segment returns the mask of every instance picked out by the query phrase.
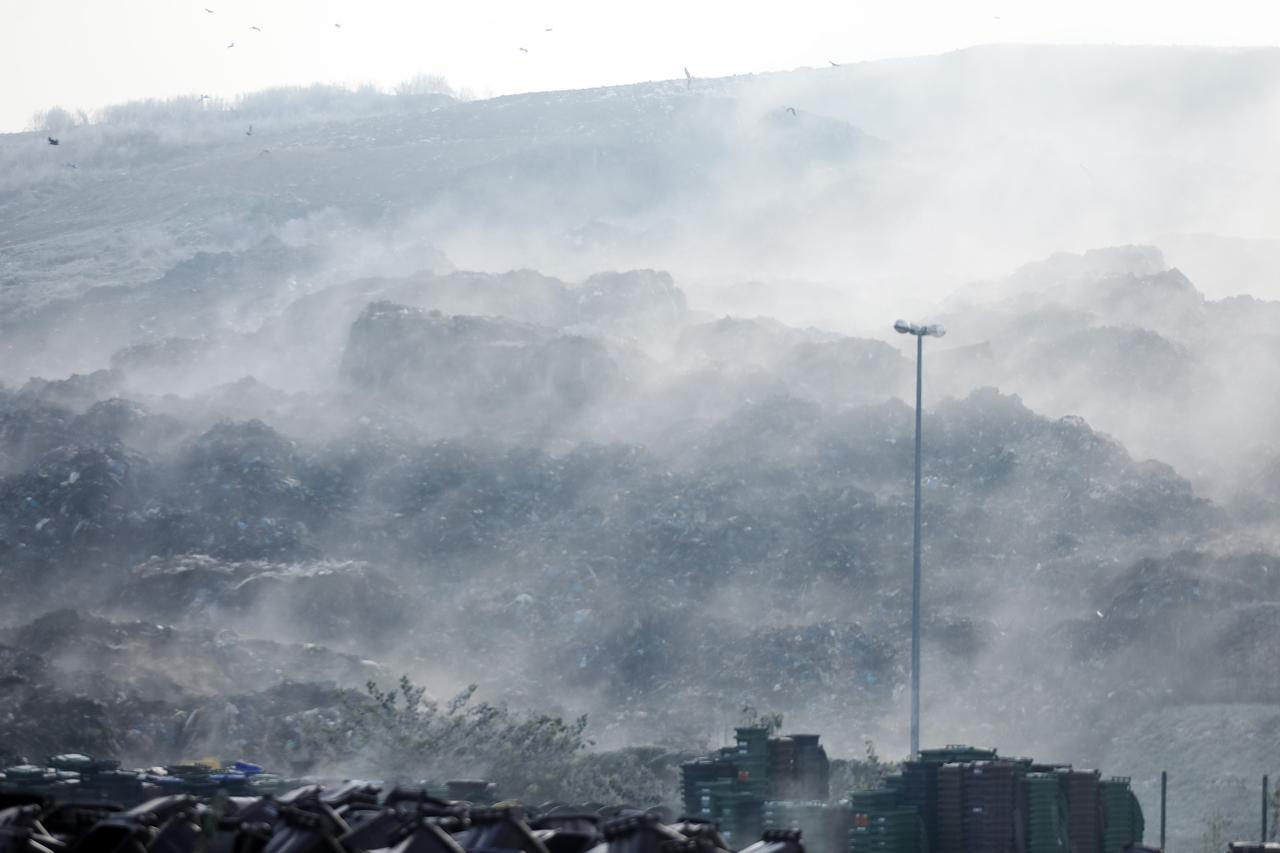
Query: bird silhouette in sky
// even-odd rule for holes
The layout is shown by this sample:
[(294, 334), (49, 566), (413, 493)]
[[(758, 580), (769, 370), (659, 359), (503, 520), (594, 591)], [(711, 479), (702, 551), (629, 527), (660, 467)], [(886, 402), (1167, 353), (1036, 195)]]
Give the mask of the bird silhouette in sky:
[(840, 64), (834, 61), (830, 60), (829, 61), (830, 65), (833, 67), (840, 67)]
[(205, 9), (204, 7), (204, 11), (209, 14), (213, 14), (215, 11), (206, 7)]
[(787, 111), (791, 113), (793, 117), (797, 116), (797, 112), (795, 108), (793, 107), (787, 107), (786, 110)]
[(684, 73), (686, 77), (687, 88), (691, 87), (693, 77), (692, 76), (687, 67), (684, 67)]
[(234, 48), (237, 44), (233, 41), (227, 45), (226, 48), (229, 49)]
[(518, 47), (518, 50), (522, 52), (527, 54), (528, 50), (524, 47)]
[(49, 136), (47, 139), (49, 145), (56, 146), (60, 145), (60, 141), (56, 138)]
[(335, 22), (334, 25), (335, 28), (341, 29), (342, 25), (339, 23)]
[(253, 127), (251, 123), (247, 128), (246, 132), (246, 136), (252, 136), (253, 134)]
[(262, 32), (261, 31), (260, 27), (251, 25), (250, 29), (258, 32)]

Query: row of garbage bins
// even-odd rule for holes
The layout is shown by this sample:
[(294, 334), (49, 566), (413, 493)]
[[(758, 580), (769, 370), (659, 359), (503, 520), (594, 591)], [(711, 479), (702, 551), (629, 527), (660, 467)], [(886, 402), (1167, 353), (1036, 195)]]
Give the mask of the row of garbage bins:
[[(995, 750), (959, 745), (923, 750), (916, 759), (902, 763), (901, 772), (886, 776), (878, 787), (850, 792), (845, 799), (831, 801), (828, 764), (814, 734), (771, 738), (763, 728), (738, 728), (735, 745), (681, 766), (685, 811), (718, 821), (729, 841), (757, 838), (761, 829), (802, 828), (811, 853), (1122, 853), (1143, 843), (1143, 813), (1126, 777), (1103, 778), (1099, 771), (998, 756)], [(796, 752), (792, 744), (804, 744), (814, 751), (813, 760), (788, 764), (775, 759)], [(784, 800), (778, 795), (798, 791), (811, 795), (805, 800)], [(795, 771), (800, 766), (816, 768), (806, 774)]]
[[(329, 787), (309, 783), (278, 795), (234, 796), (222, 791), (203, 797), (187, 793), (162, 795), (130, 807), (99, 801), (67, 801), (34, 789), (0, 791), (0, 853), (433, 853), (731, 853), (714, 822), (685, 818), (670, 822), (661, 812), (619, 807), (596, 810), (551, 803), (545, 810), (516, 806), (479, 807), (439, 798), (418, 787), (384, 790), (376, 783), (352, 781)], [(751, 853), (804, 853), (799, 831), (776, 829), (745, 849)]]

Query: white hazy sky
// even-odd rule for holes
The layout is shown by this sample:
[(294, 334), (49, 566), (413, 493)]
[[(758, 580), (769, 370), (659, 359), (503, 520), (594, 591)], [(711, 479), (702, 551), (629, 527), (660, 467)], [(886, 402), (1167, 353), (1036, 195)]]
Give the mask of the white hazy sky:
[(680, 77), (685, 66), (699, 77), (941, 52), (984, 43), (1120, 43), (1248, 46), (1280, 44), (1280, 2), (1273, 0), (1126, 2), (1119, 0), (875, 0), (756, 2), (745, 0), (655, 0), (622, 3), (605, 0), (77, 0), (0, 0), (0, 131), (24, 130), (35, 112), (54, 105), (90, 110), (123, 100), (202, 93), (225, 96), (275, 85), (320, 82), (391, 84), (420, 72), (437, 73), (479, 95), (578, 87)]

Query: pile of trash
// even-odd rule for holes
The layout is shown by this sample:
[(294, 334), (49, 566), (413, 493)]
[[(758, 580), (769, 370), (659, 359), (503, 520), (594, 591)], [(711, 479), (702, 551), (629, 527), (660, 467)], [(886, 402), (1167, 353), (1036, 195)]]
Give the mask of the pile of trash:
[(131, 769), (123, 769), (119, 760), (98, 758), (82, 753), (64, 753), (48, 757), (43, 765), (24, 762), (0, 770), (0, 797), (41, 796), (60, 802), (90, 803), (109, 802), (122, 807), (131, 807), (163, 795), (216, 796), (260, 796), (283, 793), (301, 783), (264, 770), (262, 765), (240, 760), (225, 764), (215, 759), (203, 759), (179, 762), (171, 765)]
[(66, 608), (46, 614), (18, 628), (0, 632), (0, 678), (5, 700), (0, 706), (0, 761), (12, 761), (19, 755), (69, 751), (114, 754), (137, 759), (161, 750), (207, 749), (206, 744), (236, 748), (270, 737), (283, 744), (315, 716), (357, 706), (362, 695), (339, 686), (389, 677), (377, 663), (312, 644), (289, 644), (243, 637), (230, 630), (184, 628), (141, 621), (114, 621)]
[(208, 556), (187, 554), (169, 558), (153, 557), (134, 568), (128, 579), (114, 588), (110, 601), (121, 613), (183, 625), (201, 624), (251, 633), (263, 624), (290, 626), (298, 639), (313, 642), (341, 642), (355, 636), (373, 644), (384, 643), (404, 623), (406, 607), (400, 587), (388, 576), (364, 562), (324, 560), (277, 563), (263, 560), (223, 561)]
[(547, 428), (610, 396), (623, 387), (625, 376), (613, 353), (597, 340), (499, 318), (445, 315), (388, 302), (371, 303), (352, 326), (342, 362), (342, 376), (354, 390), (381, 398), (386, 405), (406, 407), (444, 433), (465, 434), (479, 424), (502, 424), (508, 437), (528, 418), (547, 420)]

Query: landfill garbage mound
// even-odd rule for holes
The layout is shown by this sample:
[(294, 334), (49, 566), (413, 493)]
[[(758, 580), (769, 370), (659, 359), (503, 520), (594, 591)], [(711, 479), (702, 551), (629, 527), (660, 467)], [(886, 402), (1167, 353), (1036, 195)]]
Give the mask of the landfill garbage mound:
[(275, 563), (263, 560), (225, 562), (206, 555), (188, 554), (168, 558), (154, 557), (138, 565), (116, 591), (108, 605), (121, 614), (160, 620), (168, 624), (220, 626), (246, 632), (267, 622), (295, 626), (297, 637), (309, 642), (339, 644), (349, 637), (367, 635), (376, 646), (387, 643), (387, 633), (399, 630), (407, 619), (403, 592), (391, 578), (363, 562), (320, 560), (309, 562)]
[[(105, 109), (101, 122), (67, 129), (54, 149), (36, 132), (0, 139), (11, 263), (3, 311), (94, 286), (151, 280), (177, 259), (244, 248), (274, 232), (288, 246), (317, 219), (343, 217), (352, 225), (464, 234), (476, 256), (496, 255), (495, 269), (527, 265), (531, 242), (594, 258), (599, 268), (657, 255), (663, 262), (712, 257), (736, 275), (821, 273), (847, 283), (853, 270), (921, 269), (920, 255), (937, 256), (925, 271), (962, 269), (996, 254), (998, 264), (1012, 264), (1063, 245), (1094, 245), (1122, 233), (1245, 233), (1265, 197), (1248, 169), (1223, 173), (1220, 150), (1247, 164), (1271, 150), (1271, 136), (1253, 117), (1265, 110), (1276, 59), (1265, 50), (1000, 45), (928, 57), (729, 78), (668, 81), (467, 101), (322, 88), (272, 90), (203, 109), (189, 96)], [(1071, 137), (1079, 142), (1071, 156), (1042, 156), (1046, 141)], [(1203, 80), (1216, 80), (1239, 95), (1229, 105), (1205, 92)], [(131, 199), (128, 240), (114, 227), (120, 198)], [(1225, 194), (1252, 201), (1226, 207), (1214, 202)], [(1177, 185), (1185, 190), (1172, 206), (1164, 189)], [(1153, 163), (1149, 153), (1157, 144), (1168, 154)], [(1056, 88), (1061, 79), (1077, 79), (1077, 89)], [(1102, 204), (1108, 191), (1126, 204)]]
[[(67, 703), (110, 693), (189, 712), (226, 696), (255, 695), (279, 683), (328, 683), (360, 694), (369, 672), (433, 673), (441, 693), (475, 681), (484, 696), (532, 708), (551, 689), (557, 713), (590, 708), (594, 730), (609, 743), (664, 737), (691, 744), (744, 705), (763, 705), (829, 729), (846, 706), (864, 713), (865, 730), (845, 734), (845, 749), (891, 726), (906, 671), (909, 602), (900, 568), (910, 543), (912, 410), (899, 400), (911, 364), (888, 344), (762, 320), (710, 319), (691, 309), (669, 275), (642, 270), (594, 275), (574, 284), (528, 271), (499, 275), (453, 272), (362, 278), (299, 294), (254, 331), (218, 321), (200, 338), (141, 334), (111, 359), (111, 368), (0, 390), (0, 578), (14, 593), (1, 602), (18, 658), (68, 664), (64, 646), (83, 632), (88, 664), (80, 664)], [(1207, 501), (1170, 466), (1141, 460), (1079, 417), (1044, 418), (1015, 397), (986, 386), (940, 402), (925, 415), (930, 606), (923, 626), (930, 666), (966, 731), (992, 738), (983, 679), (1018, 685), (1009, 695), (1056, 695), (1044, 717), (1009, 721), (1010, 737), (1052, 719), (1083, 750), (1096, 750), (1141, 696), (1104, 700), (1103, 725), (1081, 726), (1081, 711), (1131, 678), (1124, 647), (1105, 637), (1129, 629), (1145, 654), (1162, 646), (1154, 624), (1128, 616), (1145, 605), (1105, 592), (1127, 565), (1210, 549), (1234, 520), (1235, 508)], [(305, 362), (324, 380), (282, 388), (225, 370)], [(1152, 253), (1056, 260), (1064, 280), (1094, 267), (1159, 266)], [(154, 666), (111, 662), (101, 632), (116, 632), (125, 648), (157, 647)], [(1245, 652), (1211, 689), (1183, 677), (1172, 694), (1198, 700), (1246, 670)], [(246, 655), (245, 677), (196, 661), (221, 645)], [(1014, 649), (1031, 649), (1064, 669), (993, 665)], [(1221, 630), (1264, 623), (1262, 615), (1224, 609)], [(125, 725), (126, 712), (101, 726), (155, 738), (154, 726)], [(1089, 673), (1086, 686), (1062, 692), (1061, 672)], [(139, 312), (165, 292), (158, 287), (135, 294)], [(192, 376), (193, 389), (170, 394), (165, 381)], [(44, 647), (38, 639), (55, 623), (66, 636)], [(165, 626), (147, 641), (132, 624)]]
[(388, 677), (380, 665), (313, 645), (293, 645), (239, 636), (229, 630), (182, 629), (150, 622), (112, 622), (73, 610), (54, 611), (21, 627), (0, 633), (0, 658), (6, 707), (0, 715), (0, 753), (42, 754), (60, 746), (97, 753), (141, 755), (157, 749), (252, 744), (290, 726), (290, 716), (321, 708), (349, 705), (359, 699), (355, 691), (338, 687)]
[[(231, 103), (134, 103), (104, 111), (101, 122), (44, 134), (0, 135), (0, 752), (35, 756), (71, 750), (135, 759), (149, 754), (255, 754), (287, 774), (389, 772), (420, 762), (428, 745), (449, 774), (503, 773), (514, 791), (543, 790), (557, 779), (566, 801), (638, 801), (632, 794), (672, 787), (674, 755), (703, 750), (748, 707), (785, 715), (790, 728), (828, 731), (832, 749), (848, 754), (869, 739), (897, 753), (906, 737), (910, 596), (914, 361), (890, 327), (898, 309), (951, 329), (925, 351), (923, 631), (924, 731), (1129, 770), (1114, 759), (1144, 745), (1135, 790), (1149, 797), (1155, 767), (1188, 740), (1214, 741), (1208, 722), (1240, 715), (1239, 738), (1264, 771), (1279, 761), (1273, 726), (1280, 409), (1280, 302), (1263, 298), (1275, 242), (1225, 241), (1253, 296), (1234, 295), (1205, 263), (1203, 275), (1180, 263), (1178, 246), (1224, 239), (1206, 234), (1058, 255), (1014, 269), (1061, 246), (1105, 245), (1119, 234), (1256, 233), (1275, 136), (1256, 117), (1268, 114), (1278, 52), (998, 46), (918, 59), (718, 80), (691, 79), (470, 101), (441, 96), (275, 89)], [(1244, 784), (1191, 784), (1194, 819), (1210, 819)], [(1237, 97), (1223, 101), (1203, 81), (1224, 81)], [(926, 318), (923, 303), (961, 287)], [(645, 829), (646, 844), (686, 845)], [(981, 269), (984, 280), (962, 287), (959, 277)]]
[[(341, 367), (342, 378), (363, 393), (397, 399), (400, 404), (444, 415), (486, 412), (495, 431), (513, 432), (520, 420), (534, 418), (573, 419), (588, 404), (609, 395), (620, 380), (619, 369), (603, 346), (587, 338), (548, 334), (537, 328), (479, 317), (445, 317), (438, 312), (429, 313), (380, 301), (369, 306), (353, 325)], [(442, 428), (455, 432), (461, 425), (445, 423)]]
[[(60, 425), (35, 437), (55, 447), (32, 447), (30, 433), (8, 433), (13, 460), (31, 460), (0, 484), (6, 579), (22, 592), (4, 602), (15, 613), (42, 598), (71, 606), (196, 629), (270, 630), (377, 658), (419, 635), (454, 652), (497, 662), (476, 677), (516, 692), (543, 679), (627, 697), (644, 685), (693, 690), (738, 705), (763, 692), (804, 698), (808, 708), (870, 698), (885, 708), (901, 675), (901, 587), (892, 568), (905, 540), (911, 503), (897, 470), (909, 460), (910, 411), (896, 403), (832, 413), (794, 398), (744, 406), (731, 418), (689, 435), (673, 458), (634, 447), (579, 445), (563, 456), (471, 440), (423, 441), (371, 423), (335, 440), (293, 440), (261, 421), (221, 422), (201, 431), (139, 403), (98, 403), (81, 416), (9, 395), (11, 423), (33, 412)], [(932, 611), (927, 631), (949, 639), (938, 651), (968, 660), (984, 648), (986, 610), (969, 608), (975, 591), (965, 567), (984, 572), (1023, 566), (1021, 553), (1080, 567), (1104, 550), (1116, 555), (1164, 536), (1176, 544), (1213, 524), (1218, 514), (1166, 468), (1132, 463), (1122, 449), (1079, 422), (1040, 419), (1009, 398), (987, 391), (938, 409), (930, 458), (931, 545), (953, 555), (937, 582), (955, 606)], [(734, 580), (748, 581), (755, 600), (769, 590), (769, 609), (746, 603)], [(510, 650), (533, 648), (542, 662), (531, 671)], [(707, 607), (703, 592), (718, 582), (726, 599)], [(682, 651), (687, 647), (719, 650), (695, 664)], [(476, 564), (517, 583), (490, 584)], [(740, 607), (762, 616), (755, 626), (734, 617)], [(168, 442), (138, 442), (137, 437), (175, 432)], [(1062, 458), (1071, 459), (1070, 477), (1059, 475)]]
[[(1254, 388), (1276, 382), (1278, 343), (1273, 331), (1280, 320), (1280, 302), (1244, 296), (1210, 299), (1180, 270), (1168, 267), (1159, 249), (1133, 246), (1093, 250), (1080, 255), (1061, 254), (1024, 267), (1002, 281), (976, 283), (954, 299), (939, 318), (952, 330), (957, 346), (933, 359), (936, 381), (955, 391), (980, 380), (1020, 394), (1035, 411), (1079, 414), (1095, 427), (1121, 439), (1130, 450), (1174, 465), (1204, 493), (1228, 501), (1255, 479), (1259, 458), (1273, 460), (1277, 412), (1248, 404)], [(1215, 452), (1214, 446), (1233, 446), (1229, 452)], [(1172, 418), (1181, 428), (1166, 428)]]
[[(290, 772), (378, 772), (367, 756), (414, 755), (405, 719), (376, 734), (377, 702), (367, 686), (407, 673), (443, 697), (475, 684), (469, 707), (506, 708), (508, 734), (545, 716), (548, 736), (568, 749), (563, 776), (626, 792), (667, 786), (672, 763), (608, 748), (650, 743), (664, 755), (700, 745), (748, 705), (831, 735), (842, 752), (899, 737), (908, 671), (912, 437), (911, 362), (889, 344), (770, 320), (710, 317), (693, 309), (670, 276), (647, 269), (564, 280), (529, 271), (494, 274), (451, 271), (365, 276), (277, 294), (281, 308), (246, 325), (233, 310), (193, 337), (134, 322), (81, 369), (0, 388), (0, 600), (1, 748), (32, 755), (71, 749), (138, 757), (180, 745), (269, 757)], [(1064, 401), (1081, 370), (1098, 395), (1133, 394), (1136, 412), (1156, 393), (1203, 381), (1205, 327), (1237, 308), (1201, 298), (1151, 250), (1125, 249), (1055, 259), (1012, 276), (1010, 301), (968, 307), (957, 337), (1015, 330), (928, 356), (937, 384), (955, 391), (925, 409), (926, 596), (922, 628), (930, 697), (925, 704), (958, 738), (1006, 741), (1101, 763), (1151, 702), (1278, 701), (1267, 673), (1276, 606), (1263, 479), (1231, 500), (1210, 500), (1182, 470), (1138, 454), (1076, 413), (1045, 415), (1026, 398), (986, 384), (1020, 386), (1022, 360)], [(462, 726), (456, 742), (462, 775), (504, 764), (494, 731)], [(165, 289), (148, 287), (126, 300), (139, 319), (164, 306)], [(1150, 311), (1155, 329), (1119, 330), (1102, 312), (1135, 323)], [(533, 780), (538, 760), (506, 761), (507, 772)], [(588, 773), (585, 740), (603, 748)], [(428, 718), (447, 737), (449, 715)]]

